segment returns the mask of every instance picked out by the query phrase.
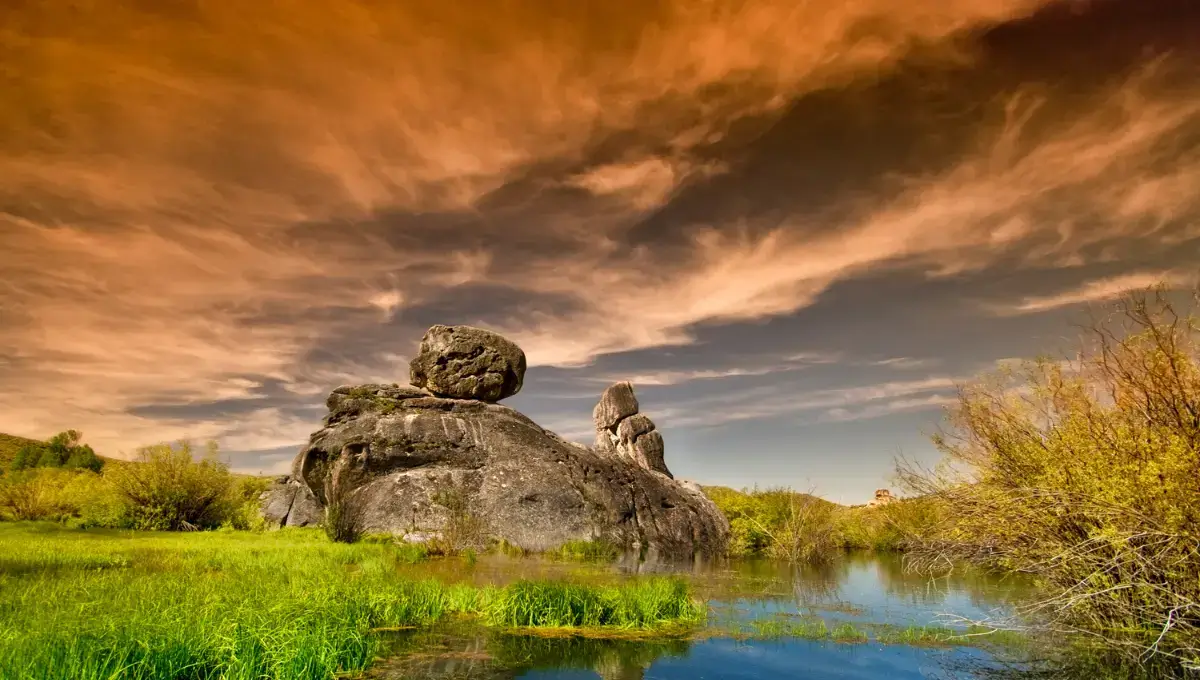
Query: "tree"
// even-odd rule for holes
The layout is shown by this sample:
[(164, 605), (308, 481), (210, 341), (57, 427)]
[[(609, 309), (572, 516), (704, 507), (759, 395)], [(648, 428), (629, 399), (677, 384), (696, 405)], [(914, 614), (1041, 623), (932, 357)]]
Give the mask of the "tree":
[(81, 444), (82, 433), (75, 430), (67, 430), (56, 435), (44, 443), (26, 445), (19, 450), (10, 464), (11, 469), (16, 470), (28, 469), (37, 467), (52, 468), (84, 469), (98, 472), (103, 468), (104, 462), (89, 445)]

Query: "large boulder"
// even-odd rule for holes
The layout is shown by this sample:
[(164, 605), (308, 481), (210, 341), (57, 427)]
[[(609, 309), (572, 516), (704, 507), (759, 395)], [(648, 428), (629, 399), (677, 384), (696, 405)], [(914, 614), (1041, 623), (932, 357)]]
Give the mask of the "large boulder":
[[(477, 400), (443, 398), (417, 388), (392, 384), (337, 387), (328, 399), (329, 415), (295, 460), (289, 483), (303, 486), (325, 514), (353, 524), (355, 531), (389, 532), (416, 542), (451, 535), (457, 540), (483, 543), (499, 540), (534, 551), (550, 550), (572, 540), (604, 540), (651, 555), (663, 557), (716, 556), (725, 552), (729, 524), (713, 503), (695, 487), (678, 484), (669, 476), (626, 457), (565, 441), (509, 407)], [(624, 426), (627, 439), (635, 445), (646, 438), (645, 423), (639, 420)], [(278, 522), (280, 512), (272, 506), (263, 506), (268, 519)], [(613, 425), (618, 431), (631, 416), (625, 415)]]
[(441, 397), (496, 402), (516, 394), (521, 388), (526, 367), (526, 355), (516, 344), (493, 332), (468, 326), (435, 325), (426, 332), (421, 342), (418, 353), (410, 362), (410, 383)]
[(639, 411), (640, 407), (633, 390), (632, 384), (628, 382), (617, 382), (605, 390), (593, 411), (593, 419), (596, 429), (595, 449), (603, 454), (615, 456), (642, 468), (673, 477), (665, 462), (665, 450), (663, 438), (650, 418)]

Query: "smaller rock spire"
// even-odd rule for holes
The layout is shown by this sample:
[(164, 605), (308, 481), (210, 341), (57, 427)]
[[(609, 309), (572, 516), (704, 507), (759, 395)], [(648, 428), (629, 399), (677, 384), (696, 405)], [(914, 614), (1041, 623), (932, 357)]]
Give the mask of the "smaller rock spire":
[(603, 392), (593, 412), (593, 418), (597, 433), (595, 447), (597, 452), (627, 459), (645, 469), (654, 471), (673, 478), (664, 461), (665, 448), (663, 439), (650, 418), (639, 412), (639, 405), (630, 382), (614, 383)]

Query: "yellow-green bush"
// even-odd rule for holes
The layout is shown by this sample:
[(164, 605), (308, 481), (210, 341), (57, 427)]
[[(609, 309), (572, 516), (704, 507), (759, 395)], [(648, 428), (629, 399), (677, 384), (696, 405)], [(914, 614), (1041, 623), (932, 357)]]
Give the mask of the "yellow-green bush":
[(258, 511), (258, 499), (266, 486), (266, 480), (234, 475), (216, 457), (215, 446), (210, 445), (207, 455), (197, 461), (190, 444), (185, 442), (175, 446), (165, 444), (141, 449), (135, 462), (107, 465), (101, 474), (85, 469), (42, 467), (10, 471), (0, 480), (0, 518), (12, 520), (47, 520), (65, 522), (84, 527), (100, 527), (171, 530), (203, 528), (263, 529), (264, 523)]
[(993, 374), (963, 388), (949, 415), (949, 428), (935, 440), (946, 456), (945, 464), (934, 470), (901, 469), (911, 489), (937, 495), (950, 517), (919, 546), (917, 553), (929, 564), (964, 558), (981, 564), (1035, 574), (1043, 582), (1045, 599), (1025, 611), (1059, 629), (1081, 632), (1100, 643), (1104, 651), (1136, 661), (1171, 659), (1180, 663), (1200, 662), (1200, 350), (1200, 325), (1195, 317), (1181, 317), (1162, 292), (1132, 296), (1117, 306), (1117, 323), (1095, 324), (1091, 341), (1071, 362), (1037, 361)]
[(907, 542), (935, 521), (938, 506), (934, 499), (907, 499), (876, 507), (844, 507), (808, 494), (781, 489), (739, 491), (724, 487), (704, 487), (705, 491), (731, 523), (729, 555), (739, 557), (767, 557), (792, 561), (828, 560), (849, 549), (890, 551), (903, 549)]

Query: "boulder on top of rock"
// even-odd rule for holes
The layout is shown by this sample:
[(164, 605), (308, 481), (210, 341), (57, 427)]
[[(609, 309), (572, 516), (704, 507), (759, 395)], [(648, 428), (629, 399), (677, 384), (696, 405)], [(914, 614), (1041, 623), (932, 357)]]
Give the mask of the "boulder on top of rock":
[[(278, 480), (261, 496), (261, 514), (272, 525), (309, 526), (325, 521), (337, 533), (389, 532), (407, 541), (446, 540), (463, 547), (482, 547), (499, 540), (532, 551), (552, 550), (570, 541), (604, 540), (648, 557), (720, 556), (726, 551), (729, 522), (697, 486), (676, 483), (664, 465), (662, 439), (650, 419), (637, 413), (637, 402), (629, 383), (610, 388), (595, 411), (605, 446), (596, 449), (564, 440), (513, 409), (481, 399), (480, 386), (497, 384), (493, 376), (505, 376), (487, 397), (516, 393), (524, 368), (524, 355), (514, 345), (510, 350), (473, 328), (436, 326), (426, 336), (420, 356), (413, 362), (414, 382), (425, 388), (380, 384), (337, 387), (327, 398), (328, 416), (293, 462), (292, 475)], [(454, 375), (476, 378), (470, 389), (458, 389)], [(435, 396), (434, 391), (461, 395), (453, 398)], [(469, 363), (472, 358), (491, 357), (476, 366)]]
[(639, 405), (630, 382), (617, 382), (605, 389), (593, 411), (593, 419), (597, 429), (610, 429), (615, 430), (620, 421), (638, 413)]
[(421, 342), (418, 353), (410, 363), (410, 383), (440, 397), (496, 402), (516, 394), (521, 388), (526, 367), (526, 355), (516, 344), (493, 332), (468, 326), (435, 325), (426, 332)]
[(665, 463), (665, 449), (662, 437), (649, 417), (639, 412), (639, 405), (630, 382), (620, 382), (612, 385), (604, 391), (593, 412), (593, 418), (597, 431), (595, 447), (598, 452), (624, 459), (645, 469), (673, 477)]

